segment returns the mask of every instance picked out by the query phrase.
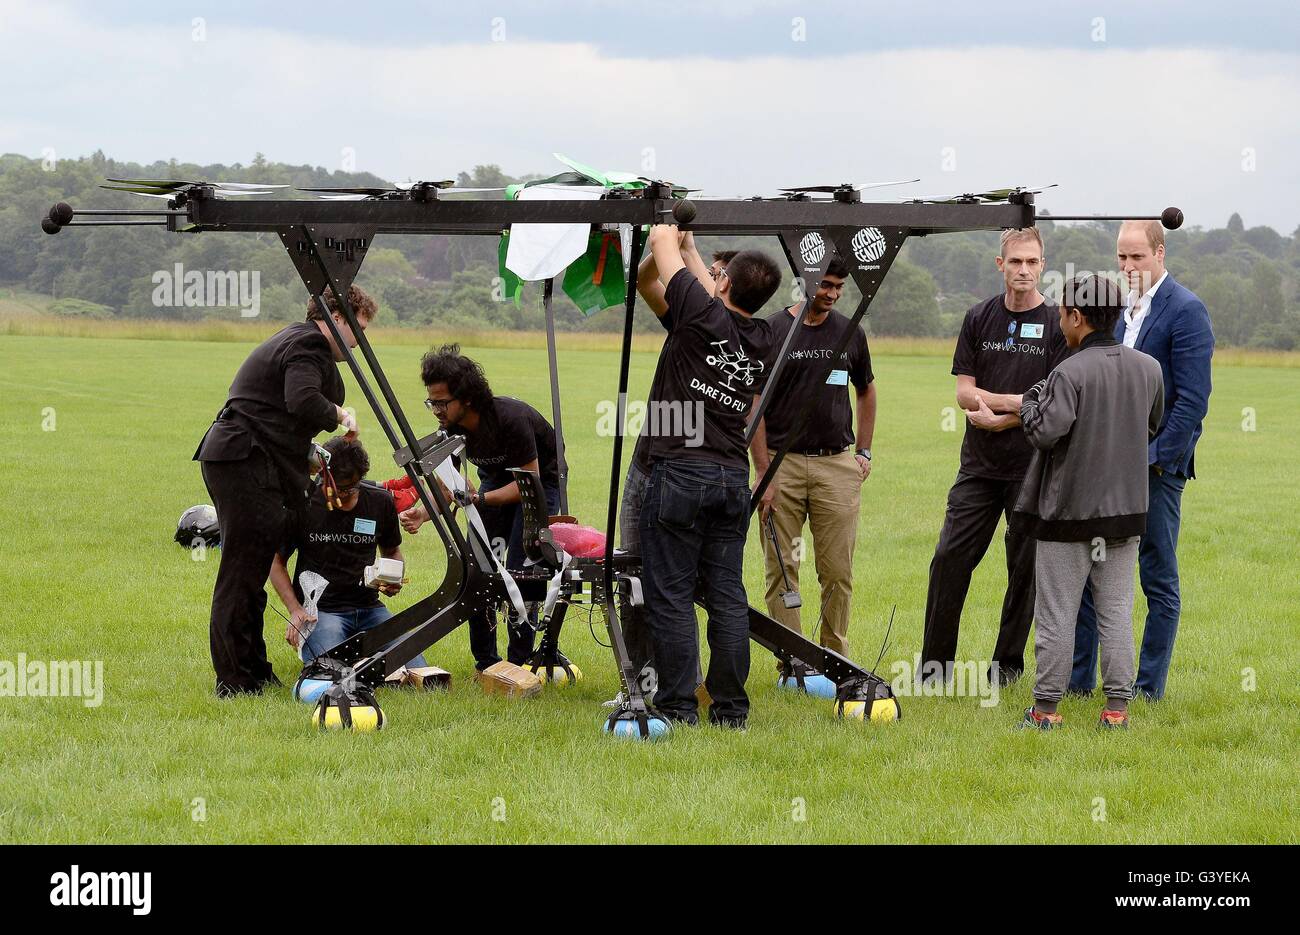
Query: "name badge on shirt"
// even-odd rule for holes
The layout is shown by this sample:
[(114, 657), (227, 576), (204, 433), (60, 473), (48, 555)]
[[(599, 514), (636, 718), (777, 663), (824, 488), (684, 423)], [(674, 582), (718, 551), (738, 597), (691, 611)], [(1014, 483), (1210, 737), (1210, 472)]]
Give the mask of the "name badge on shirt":
[(847, 370), (836, 369), (831, 371), (827, 379), (826, 384), (831, 385), (847, 386), (848, 382), (848, 374)]
[(1040, 323), (1026, 323), (1021, 324), (1020, 337), (1027, 338), (1041, 339), (1043, 337), (1044, 325)]
[(354, 533), (367, 534), (373, 535), (376, 531), (376, 521), (372, 519), (354, 518)]

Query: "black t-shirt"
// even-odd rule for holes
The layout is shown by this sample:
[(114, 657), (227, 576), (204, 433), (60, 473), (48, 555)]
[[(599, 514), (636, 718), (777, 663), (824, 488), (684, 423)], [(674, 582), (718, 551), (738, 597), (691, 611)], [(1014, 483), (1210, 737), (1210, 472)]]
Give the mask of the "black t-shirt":
[[(1068, 356), (1069, 351), (1059, 326), (1059, 314), (1056, 306), (1045, 302), (1030, 310), (1012, 313), (1006, 307), (1003, 295), (998, 295), (970, 309), (965, 316), (954, 353), (952, 374), (973, 376), (978, 387), (991, 393), (1020, 394), (1047, 376), (1052, 369)], [(961, 472), (993, 479), (1018, 480), (1023, 477), (1032, 455), (1032, 447), (1018, 427), (996, 432), (977, 428), (967, 421), (961, 453)]]
[(286, 561), (297, 550), (298, 556), (292, 576), (295, 592), (301, 602), (303, 596), (298, 580), (302, 571), (313, 571), (329, 581), (317, 605), (320, 611), (334, 612), (373, 607), (380, 605), (379, 592), (362, 584), (364, 568), (374, 563), (378, 548), (391, 549), (400, 546), (402, 536), (392, 495), (381, 487), (363, 483), (355, 507), (351, 510), (327, 509), (319, 485), (313, 488), (306, 509), (300, 513), (298, 521), (290, 524), (288, 539), (279, 552)]
[[(832, 309), (820, 325), (808, 325), (801, 314), (796, 333), (781, 367), (778, 382), (764, 416), (768, 447), (778, 451), (792, 431), (809, 397), (818, 399), (814, 417), (804, 423), (794, 437), (790, 451), (801, 452), (817, 449), (841, 450), (854, 443), (855, 435), (847, 385), (851, 383), (856, 390), (863, 391), (874, 379), (866, 336), (861, 327), (857, 327), (838, 363), (828, 376), (824, 376), (832, 351), (852, 324), (850, 319)], [(774, 353), (778, 353), (795, 320), (787, 308), (768, 319), (771, 325)]]
[(555, 487), (559, 486), (556, 434), (554, 429), (539, 412), (529, 405), (513, 397), (495, 396), (490, 407), (481, 412), (478, 429), (470, 434), (461, 425), (448, 428), (448, 434), (459, 434), (466, 438), (465, 458), (477, 467), (481, 484), (494, 488), (515, 480), (509, 468), (520, 468), (536, 459), (541, 479), (546, 486)]
[(651, 391), (647, 414), (650, 461), (679, 458), (708, 460), (733, 467), (748, 468), (744, 421), (755, 396), (760, 393), (774, 352), (770, 325), (766, 320), (746, 317), (727, 308), (721, 299), (712, 298), (690, 271), (682, 268), (672, 278), (665, 289), (669, 335), (662, 350)]
[[(647, 418), (643, 423), (633, 451), (633, 464), (643, 474), (647, 476), (652, 472), (652, 464), (650, 456), (650, 423)], [(656, 316), (656, 318), (665, 331), (671, 332), (671, 319), (669, 315)], [(656, 368), (652, 383), (658, 380), (659, 373), (662, 368), (663, 359), (662, 354), (656, 363)]]

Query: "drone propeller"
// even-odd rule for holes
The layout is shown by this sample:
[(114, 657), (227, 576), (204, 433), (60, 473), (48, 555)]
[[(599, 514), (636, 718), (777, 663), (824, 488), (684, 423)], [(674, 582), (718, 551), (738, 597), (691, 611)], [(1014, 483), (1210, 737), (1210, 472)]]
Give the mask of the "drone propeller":
[(125, 191), (149, 197), (164, 199), (170, 199), (176, 196), (176, 191), (162, 193), (157, 191), (135, 188), (100, 185), (101, 189)]
[(392, 188), (364, 187), (326, 187), (322, 188), (297, 188), (298, 191), (317, 193), (327, 193), (327, 196), (338, 196), (344, 194), (362, 197), (377, 197), (399, 193), (402, 189)]
[(143, 194), (150, 193), (176, 192), (202, 186), (212, 188), (227, 194), (268, 194), (272, 189), (287, 188), (287, 184), (228, 182), (216, 181), (155, 179), (129, 179), (109, 178), (105, 180), (116, 185), (102, 185), (103, 188), (130, 191)]
[(236, 189), (285, 188), (288, 184), (230, 182), (222, 181), (185, 180), (135, 179), (106, 178), (106, 181), (124, 184), (130, 184), (158, 188), (169, 188), (173, 189), (198, 185)]
[(507, 187), (465, 187), (455, 186), (445, 190), (445, 194), (480, 193), (498, 193), (507, 191)]
[(909, 199), (905, 199), (905, 203), (962, 204), (999, 203), (1008, 201), (1013, 194), (1037, 194), (1058, 186), (1058, 182), (1043, 186), (1034, 188), (1018, 187), (994, 189), (981, 192), (968, 192), (959, 194), (939, 196), (925, 196)]
[(557, 152), (552, 154), (555, 158), (575, 172), (596, 183), (605, 187), (615, 187), (622, 186), (641, 187), (648, 181), (638, 174), (616, 171), (610, 171), (602, 172)]
[(449, 189), (455, 185), (454, 180), (440, 180), (438, 181), (419, 181), (404, 183), (397, 183), (390, 187), (301, 187), (296, 190), (305, 192), (320, 193), (325, 200), (359, 200), (363, 199), (390, 200), (410, 199), (420, 201), (428, 200), (434, 196), (434, 190)]
[(855, 191), (859, 192), (875, 188), (912, 184), (921, 180), (917, 179), (877, 182), (843, 183), (836, 185), (819, 185), (785, 188), (777, 189), (783, 193), (819, 193), (832, 194), (845, 191)]

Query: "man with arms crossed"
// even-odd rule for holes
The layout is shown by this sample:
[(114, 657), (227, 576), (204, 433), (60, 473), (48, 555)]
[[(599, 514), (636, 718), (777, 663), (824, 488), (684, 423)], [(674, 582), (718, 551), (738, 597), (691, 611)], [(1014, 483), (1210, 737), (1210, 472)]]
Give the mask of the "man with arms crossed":
[[(973, 571), (984, 556), (1003, 513), (1009, 518), (1033, 450), (1019, 427), (1019, 395), (1046, 376), (1068, 354), (1055, 307), (1046, 302), (1038, 288), (1044, 257), (1041, 237), (1036, 228), (1004, 230), (997, 265), (1005, 280), (1005, 292), (970, 309), (964, 319), (954, 356), (952, 372), (957, 378), (957, 401), (968, 417), (957, 478), (949, 493), (944, 523), (930, 569), (920, 680), (949, 679), (955, 661), (960, 618)], [(1008, 528), (1005, 541), (1008, 582), (989, 676), (1007, 682), (1021, 675), (1034, 606), (1034, 539)]]

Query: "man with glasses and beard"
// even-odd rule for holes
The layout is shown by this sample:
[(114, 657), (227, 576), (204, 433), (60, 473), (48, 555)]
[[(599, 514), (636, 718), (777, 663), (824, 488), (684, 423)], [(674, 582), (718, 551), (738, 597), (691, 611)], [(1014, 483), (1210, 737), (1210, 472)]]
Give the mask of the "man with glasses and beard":
[[(448, 344), (426, 354), (422, 360), (422, 377), (427, 393), (426, 406), (434, 413), (443, 432), (465, 437), (464, 459), (477, 467), (480, 482), (477, 488), (470, 484), (470, 501), (478, 510), (489, 538), (487, 545), (500, 555), (504, 549), (506, 569), (513, 571), (524, 569), (522, 497), (510, 468), (539, 472), (549, 514), (559, 512), (559, 482), (556, 431), (536, 409), (518, 399), (493, 395), (481, 365), (461, 354), (458, 344)], [(471, 650), (479, 672), (500, 661), (495, 630), (490, 620), (482, 616), (469, 620)], [(522, 667), (533, 653), (535, 631), (530, 627), (510, 628), (507, 660)], [(422, 503), (400, 514), (403, 529), (414, 534), (429, 517)]]

